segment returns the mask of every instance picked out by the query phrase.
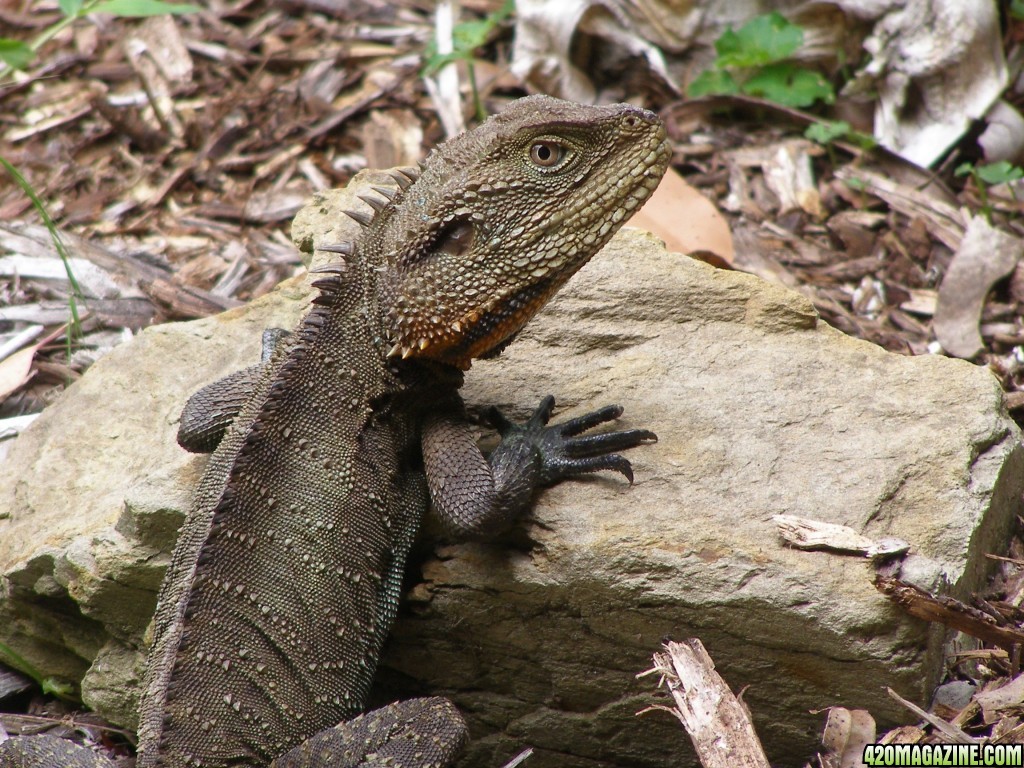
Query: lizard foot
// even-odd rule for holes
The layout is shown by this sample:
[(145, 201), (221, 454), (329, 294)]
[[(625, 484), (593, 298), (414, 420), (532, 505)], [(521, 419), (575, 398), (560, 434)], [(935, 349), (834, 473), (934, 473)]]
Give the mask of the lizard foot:
[(616, 420), (624, 410), (620, 405), (611, 405), (559, 424), (547, 426), (555, 405), (554, 396), (546, 396), (533, 415), (525, 424), (519, 425), (510, 421), (495, 407), (488, 410), (487, 419), (506, 442), (520, 440), (534, 445), (541, 455), (541, 482), (546, 485), (567, 477), (604, 470), (612, 470), (620, 473), (632, 484), (634, 479), (630, 461), (615, 452), (658, 441), (657, 436), (649, 430), (634, 429), (587, 435), (581, 434), (597, 425)]

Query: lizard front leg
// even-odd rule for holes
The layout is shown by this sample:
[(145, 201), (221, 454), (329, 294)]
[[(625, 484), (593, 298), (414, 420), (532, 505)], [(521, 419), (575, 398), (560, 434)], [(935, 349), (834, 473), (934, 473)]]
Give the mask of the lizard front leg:
[(264, 375), (274, 353), (280, 345), (288, 343), (292, 337), (291, 332), (278, 328), (270, 328), (263, 331), (261, 362), (257, 364), (230, 374), (203, 387), (190, 396), (181, 414), (177, 442), (184, 449), (193, 453), (208, 453), (214, 451), (220, 442), (225, 432), (248, 400), (258, 381)]
[(530, 420), (522, 425), (513, 424), (493, 408), (488, 417), (503, 439), (488, 459), (483, 456), (468, 425), (459, 411), (429, 416), (424, 425), (422, 442), (426, 475), (433, 503), (445, 527), (452, 533), (463, 538), (487, 538), (507, 529), (526, 507), (537, 488), (570, 477), (602, 470), (618, 471), (633, 483), (631, 463), (616, 452), (658, 440), (654, 432), (636, 429), (589, 435), (581, 434), (596, 426), (617, 419), (622, 413), (621, 406), (610, 406), (560, 424), (547, 426), (554, 407), (554, 397), (547, 396)]

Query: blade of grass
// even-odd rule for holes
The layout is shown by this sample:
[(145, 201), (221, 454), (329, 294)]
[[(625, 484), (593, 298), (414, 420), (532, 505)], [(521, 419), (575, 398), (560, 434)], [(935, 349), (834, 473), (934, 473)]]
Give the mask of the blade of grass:
[(73, 341), (79, 339), (82, 334), (76, 299), (82, 296), (80, 287), (73, 273), (70, 263), (70, 257), (64, 245), (57, 227), (49, 215), (43, 202), (39, 197), (32, 186), (12, 164), (4, 158), (0, 156), (0, 164), (18, 184), (28, 196), (48, 231), (52, 242), (64, 266), (71, 289), (69, 296), (69, 311), (71, 316), (66, 345), (68, 358), (71, 354)]

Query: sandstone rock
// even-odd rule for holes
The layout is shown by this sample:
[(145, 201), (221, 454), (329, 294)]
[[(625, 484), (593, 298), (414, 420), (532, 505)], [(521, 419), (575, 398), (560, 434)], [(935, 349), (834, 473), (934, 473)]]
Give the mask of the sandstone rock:
[[(863, 559), (783, 548), (770, 519), (781, 512), (847, 525), (873, 538), (894, 536), (912, 543), (917, 580), (946, 580), (959, 596), (979, 586), (985, 570), (984, 552), (1001, 550), (1024, 490), (1024, 453), (991, 374), (964, 362), (935, 357), (905, 358), (845, 336), (822, 323), (802, 296), (747, 275), (716, 270), (665, 250), (648, 234), (625, 230), (590, 264), (499, 359), (475, 364), (464, 392), (467, 401), (523, 419), (549, 391), (557, 396), (559, 420), (616, 401), (627, 408), (621, 425), (653, 428), (661, 441), (630, 452), (637, 483), (606, 475), (563, 484), (543, 492), (533, 513), (502, 544), (427, 546), (382, 669), (382, 696), (450, 693), (470, 719), (474, 740), (464, 766), (498, 765), (524, 746), (535, 746), (532, 768), (660, 767), (693, 764), (679, 723), (661, 714), (633, 715), (652, 701), (654, 680), (635, 680), (665, 637), (700, 636), (729, 684), (741, 688), (775, 765), (803, 765), (822, 720), (807, 711), (833, 704), (868, 708), (883, 724), (903, 716), (884, 693), (885, 684), (922, 702), (941, 669), (941, 635), (894, 610), (871, 586), (872, 566)], [(203, 321), (152, 328), (100, 361), (18, 440), (0, 474), (0, 638), (47, 673), (84, 680), (84, 699), (118, 722), (132, 724), (134, 702), (110, 694), (137, 676), (138, 649), (177, 525), (204, 460), (174, 446), (177, 413), (194, 388), (258, 359), (261, 328), (290, 325), (307, 304), (307, 284), (297, 279), (251, 305)], [(295, 220), (294, 237), (305, 248), (352, 235), (339, 210), (350, 205), (348, 192), (322, 195)]]

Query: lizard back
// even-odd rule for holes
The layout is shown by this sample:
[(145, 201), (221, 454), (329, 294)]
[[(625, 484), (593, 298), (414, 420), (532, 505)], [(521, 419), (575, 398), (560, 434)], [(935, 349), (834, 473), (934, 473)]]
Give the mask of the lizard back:
[(383, 357), (366, 313), (366, 282), (355, 273), (320, 282), (328, 288), (302, 323), (295, 342), (275, 356), (257, 390), (211, 459), (183, 533), (190, 539), (178, 548), (161, 594), (140, 722), (140, 767), (167, 765), (264, 765), (308, 734), (352, 717), (363, 707), (382, 643), (398, 603), (402, 565), (428, 499), (421, 472), (402, 464), (417, 450), (413, 410), (402, 403), (404, 386)]

